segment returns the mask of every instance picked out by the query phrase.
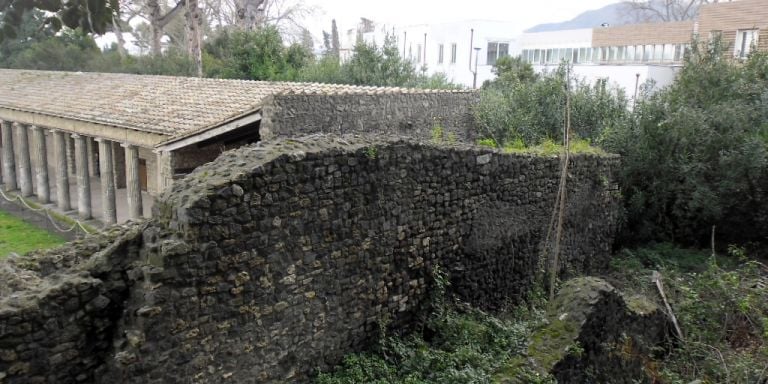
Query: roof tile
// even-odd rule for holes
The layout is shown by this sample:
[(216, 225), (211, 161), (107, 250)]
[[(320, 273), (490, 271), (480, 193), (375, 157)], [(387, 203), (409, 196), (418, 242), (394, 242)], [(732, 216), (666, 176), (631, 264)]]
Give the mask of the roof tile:
[(64, 72), (0, 69), (0, 108), (4, 108), (120, 127), (174, 137), (186, 136), (196, 132), (221, 125), (259, 110), (265, 97), (280, 94), (360, 94), (401, 93), (420, 93), (433, 91), (401, 88), (373, 87), (330, 84), (253, 81), (105, 73)]

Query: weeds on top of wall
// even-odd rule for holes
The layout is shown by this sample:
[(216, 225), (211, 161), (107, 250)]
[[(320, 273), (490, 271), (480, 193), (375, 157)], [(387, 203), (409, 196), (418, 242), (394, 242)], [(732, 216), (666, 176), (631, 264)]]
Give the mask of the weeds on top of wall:
[[(551, 156), (563, 154), (566, 148), (560, 143), (558, 143), (551, 139), (545, 139), (538, 144), (530, 146), (526, 145), (520, 138), (506, 142), (501, 149), (506, 153), (529, 154), (544, 156)], [(570, 145), (570, 150), (571, 154), (582, 154), (605, 155), (608, 154), (599, 147), (595, 146), (588, 140), (576, 138), (571, 140)], [(484, 147), (493, 148), (499, 148), (493, 139), (479, 139), (477, 144)]]

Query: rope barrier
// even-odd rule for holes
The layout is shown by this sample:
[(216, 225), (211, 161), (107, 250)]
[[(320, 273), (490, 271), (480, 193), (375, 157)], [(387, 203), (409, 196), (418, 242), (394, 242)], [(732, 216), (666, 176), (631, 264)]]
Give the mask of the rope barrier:
[(70, 228), (66, 228), (59, 226), (56, 219), (51, 216), (50, 210), (43, 207), (37, 208), (30, 205), (25, 199), (15, 194), (12, 198), (7, 195), (0, 188), (0, 197), (9, 202), (12, 203), (19, 201), (28, 209), (34, 212), (43, 212), (54, 228), (58, 231), (64, 233), (72, 232), (78, 227), (84, 234), (93, 234), (94, 232), (89, 231), (82, 223), (82, 222), (76, 219), (71, 219), (75, 221)]

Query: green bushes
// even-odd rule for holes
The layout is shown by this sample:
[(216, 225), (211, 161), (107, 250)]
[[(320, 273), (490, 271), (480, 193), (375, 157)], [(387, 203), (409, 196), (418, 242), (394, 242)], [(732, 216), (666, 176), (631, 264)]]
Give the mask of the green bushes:
[[(469, 383), (487, 383), (512, 358), (522, 354), (527, 348), (527, 339), (532, 329), (541, 325), (545, 316), (539, 311), (522, 306), (504, 320), (463, 304), (446, 302), (446, 290), (449, 278), (437, 267), (432, 274), (435, 285), (431, 291), (430, 302), (433, 310), (421, 332), (405, 336), (386, 335), (386, 322), (382, 322), (378, 343), (373, 349), (364, 353), (348, 355), (340, 366), (334, 372), (320, 374), (316, 380), (317, 384), (398, 383), (416, 384)], [(520, 368), (520, 375), (537, 376), (527, 368)], [(531, 295), (531, 301), (540, 304), (537, 297)]]
[(701, 46), (693, 50), (677, 79), (670, 87), (640, 101), (630, 123), (604, 132), (601, 143), (607, 150), (621, 154), (623, 167), (619, 179), (626, 202), (628, 223), (625, 241), (637, 242), (658, 239), (694, 244), (706, 244), (713, 224), (718, 227), (718, 238), (728, 242), (765, 241), (765, 230), (768, 177), (768, 157), (766, 151), (766, 132), (768, 125), (768, 60), (764, 54), (753, 55), (744, 65), (723, 59), (718, 44), (705, 49)]
[(626, 222), (621, 242), (636, 244), (652, 240), (663, 240), (695, 245), (708, 243), (711, 226), (717, 226), (720, 242), (765, 242), (768, 238), (763, 229), (768, 222), (768, 54), (755, 52), (744, 64), (724, 58), (721, 44), (715, 43), (707, 46), (695, 44), (675, 82), (665, 89), (643, 95), (631, 109), (623, 92), (610, 88), (603, 80), (592, 85), (574, 79), (566, 92), (567, 67), (561, 67), (555, 71), (532, 76), (526, 63), (507, 59), (496, 68), (498, 78), (484, 86), (480, 103), (474, 111), (482, 139), (498, 146), (531, 147), (550, 141), (561, 143), (566, 117), (566, 94), (570, 94), (571, 133), (622, 157), (622, 169), (617, 178), (625, 196)]
[(315, 381), (320, 384), (395, 383), (423, 384), (430, 383), (479, 383), (490, 382), (495, 372), (513, 357), (521, 354), (527, 349), (527, 337), (531, 330), (540, 324), (542, 316), (537, 313), (522, 313), (516, 319), (503, 320), (467, 307), (453, 307), (437, 314), (428, 324), (424, 333), (401, 337), (388, 336), (383, 338), (374, 350), (365, 353), (349, 355), (335, 372), (321, 375)]
[[(562, 142), (566, 113), (566, 67), (561, 67), (555, 71), (536, 76), (529, 74), (527, 68), (521, 64), (507, 65), (505, 60), (503, 68), (497, 67), (498, 78), (493, 82), (486, 83), (481, 94), (481, 100), (474, 112), (482, 136), (493, 139), (503, 147), (510, 141), (521, 140), (528, 146), (538, 144), (547, 139)], [(606, 130), (614, 129), (627, 123), (629, 114), (627, 100), (622, 91), (615, 88), (610, 88), (603, 82), (591, 85), (579, 80), (571, 80), (570, 85), (571, 121), (571, 131), (579, 137), (596, 142)], [(511, 68), (512, 73), (503, 72), (506, 67)]]
[(458, 85), (451, 83), (445, 75), (440, 73), (428, 76), (419, 73), (411, 62), (402, 58), (393, 36), (388, 36), (382, 46), (361, 41), (356, 44), (348, 61), (340, 63), (337, 57), (329, 54), (318, 61), (301, 69), (298, 76), (299, 81), (380, 86), (399, 86), (420, 88), (449, 89), (461, 88)]
[(268, 26), (254, 31), (224, 30), (218, 33), (214, 39), (206, 44), (205, 49), (208, 58), (205, 62), (204, 69), (207, 77), (259, 80), (296, 80), (298, 72), (312, 61), (312, 53), (302, 46), (297, 44), (286, 47), (279, 32), (275, 27)]
[(648, 278), (653, 270), (661, 271), (667, 296), (684, 335), (684, 341), (676, 341), (676, 347), (652, 366), (652, 371), (662, 383), (689, 383), (697, 379), (707, 383), (758, 383), (768, 378), (768, 291), (764, 288), (768, 280), (768, 267), (757, 262), (748, 260), (741, 248), (731, 247), (728, 255), (714, 258), (707, 253), (681, 249), (665, 244), (650, 247), (624, 251), (614, 260), (612, 268), (624, 291), (640, 291), (648, 297), (658, 297), (658, 293)]

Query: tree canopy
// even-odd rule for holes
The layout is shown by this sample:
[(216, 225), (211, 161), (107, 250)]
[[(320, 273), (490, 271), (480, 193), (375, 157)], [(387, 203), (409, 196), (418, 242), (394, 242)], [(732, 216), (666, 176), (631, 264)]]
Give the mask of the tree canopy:
[(16, 38), (24, 21), (24, 14), (36, 10), (45, 11), (51, 14), (44, 19), (45, 24), (55, 31), (59, 30), (64, 26), (73, 29), (81, 28), (83, 31), (104, 34), (113, 20), (113, 16), (119, 7), (118, 0), (70, 0), (65, 2), (60, 0), (0, 0), (0, 41), (9, 38)]

